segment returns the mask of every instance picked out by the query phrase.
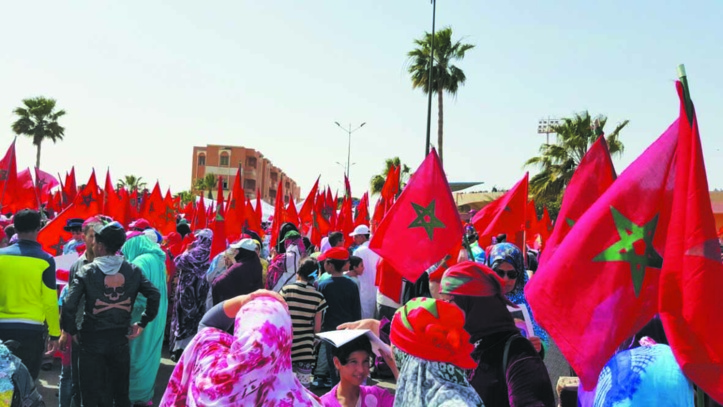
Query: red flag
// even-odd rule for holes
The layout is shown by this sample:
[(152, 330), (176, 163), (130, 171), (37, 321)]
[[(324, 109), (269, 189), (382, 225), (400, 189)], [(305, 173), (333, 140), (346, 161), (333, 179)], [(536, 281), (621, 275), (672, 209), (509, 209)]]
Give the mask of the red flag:
[(390, 263), (381, 257), (377, 265), (375, 285), (378, 286), (380, 293), (396, 302), (400, 303), (403, 283), (403, 279), (402, 274), (392, 267)]
[(385, 200), (381, 197), (376, 201), (374, 212), (372, 216), (370, 228), (371, 228), (373, 232), (376, 232), (384, 217), (387, 209)]
[(347, 176), (345, 174), (344, 178), (345, 188), (345, 196), (347, 196), (350, 198), (352, 197), (351, 188), (349, 180)]
[(279, 236), (280, 228), (283, 223), (285, 218), (284, 214), (285, 212), (284, 208), (283, 195), (283, 187), (281, 179), (279, 179), (277, 188), (276, 193), (274, 209), (273, 221), (270, 240), (269, 247), (276, 247), (277, 242), (279, 238), (284, 238)]
[(299, 218), (295, 203), (294, 204), (293, 196), (290, 200), (285, 212), (285, 222), (289, 222), (297, 226), (299, 225)]
[(37, 194), (40, 201), (42, 203), (48, 202), (51, 198), (51, 194), (50, 191), (54, 188), (60, 185), (58, 181), (55, 177), (50, 174), (38, 169), (39, 168), (35, 167), (35, 174)]
[(313, 215), (313, 221), (312, 232), (310, 237), (311, 243), (320, 248), (321, 244), (321, 240), (331, 232), (331, 226), (327, 220), (322, 214), (321, 212), (314, 210)]
[[(251, 203), (250, 198), (247, 198), (246, 205), (246, 220), (245, 224), (247, 228), (257, 233), (262, 239), (265, 235), (262, 225), (261, 218), (256, 217), (258, 216)], [(257, 205), (260, 205), (260, 203), (257, 199)]]
[(158, 181), (154, 187), (150, 195), (144, 201), (141, 209), (139, 213), (139, 218), (144, 218), (157, 230), (162, 234), (165, 235), (175, 230), (175, 212), (172, 207), (172, 200), (168, 201), (163, 198)]
[[(694, 114), (691, 121), (681, 108), (680, 136), (676, 154), (675, 183), (672, 205), (672, 211), (660, 281), (659, 311), (667, 338), (674, 354), (685, 375), (719, 403), (723, 403), (723, 315), (723, 297), (720, 292), (723, 282), (723, 265), (721, 261), (721, 252), (716, 232), (697, 122)], [(683, 93), (682, 85), (677, 82), (678, 92)]]
[(317, 194), (318, 188), (319, 179), (318, 177), (315, 183), (304, 201), (304, 202), (299, 211), (299, 219), (301, 226), (301, 235), (308, 235), (312, 227), (313, 223), (313, 211)]
[(56, 217), (49, 222), (38, 234), (38, 241), (46, 252), (54, 256), (62, 255), (63, 246), (72, 239), (71, 233), (63, 230), (67, 220), (71, 218), (79, 218), (86, 219), (90, 217), (101, 213), (103, 200), (93, 171), (90, 179), (83, 190), (77, 195), (74, 201)]
[(661, 254), (664, 247), (670, 214), (675, 152), (678, 139), (677, 121), (641, 155), (628, 168), (578, 220), (568, 235), (558, 247), (556, 254), (543, 263), (526, 287), (525, 294), (537, 320), (549, 333), (580, 378), (584, 389), (591, 390), (597, 382), (600, 371), (623, 341), (639, 331), (658, 311), (658, 283), (663, 260)]
[(534, 199), (530, 199), (532, 200), (528, 201), (525, 213), (525, 232), (526, 244), (529, 246), (534, 247), (536, 242), (540, 239), (539, 224), (539, 220), (537, 216), (535, 204)]
[(109, 171), (108, 171), (105, 179), (104, 204), (103, 214), (107, 215), (117, 221), (126, 227), (130, 222), (129, 215), (129, 206), (127, 200), (125, 200), (114, 190)]
[(344, 247), (348, 249), (354, 241), (348, 237), (353, 231), (354, 227), (352, 208), (352, 203), (350, 195), (343, 198), (341, 209), (338, 220), (337, 230), (341, 231), (344, 237)]
[(211, 225), (211, 229), (213, 230), (213, 235), (210, 253), (210, 258), (213, 259), (218, 254), (224, 251), (227, 247), (226, 236), (226, 231), (224, 215), (224, 205), (223, 184), (223, 180), (219, 176), (217, 194), (217, 201), (215, 218)]
[(379, 255), (389, 262), (392, 267), (402, 273), (404, 277), (411, 281), (416, 281), (425, 270), (443, 258), (462, 238), (463, 230), (459, 215), (446, 178), (435, 150), (433, 150), (419, 167), (398, 199), (382, 221), (372, 238), (369, 247)]
[(254, 209), (255, 213), (255, 220), (257, 224), (254, 226), (258, 228), (257, 232), (263, 237), (266, 234), (262, 227), (263, 219), (263, 208), (261, 196), (261, 193), (259, 189), (257, 189), (256, 196), (256, 205)]
[(369, 206), (368, 197), (368, 192), (365, 192), (358, 204), (356, 210), (354, 221), (354, 227), (361, 225), (365, 225), (370, 226)]
[(25, 169), (17, 174), (16, 188), (12, 191), (10, 203), (4, 206), (5, 209), (10, 211), (15, 212), (28, 208), (29, 209), (39, 209), (35, 186), (29, 169)]
[(65, 182), (63, 187), (63, 191), (65, 200), (65, 204), (67, 205), (74, 201), (77, 194), (77, 187), (74, 166), (72, 166), (70, 173), (66, 177)]
[(388, 170), (386, 179), (381, 191), (381, 195), (384, 200), (388, 203), (394, 198), (399, 191), (400, 183), (401, 165), (399, 166), (393, 166)]
[(17, 169), (15, 145), (15, 139), (11, 144), (2, 160), (0, 162), (0, 188), (2, 188), (0, 199), (3, 209), (5, 209), (13, 202), (13, 191), (18, 188), (17, 181)]
[(570, 230), (572, 226), (613, 183), (617, 176), (609, 152), (606, 140), (601, 136), (590, 148), (580, 162), (568, 185), (565, 190), (560, 211), (554, 228), (542, 251), (539, 261), (540, 266), (549, 260)]
[(197, 204), (195, 216), (192, 229), (193, 231), (206, 228), (207, 224), (207, 214), (205, 205), (205, 201), (203, 197), (200, 197)]
[[(509, 242), (518, 242), (518, 233), (524, 230), (525, 222), (525, 216), (528, 194), (528, 172), (519, 182), (503, 195), (483, 208), (472, 218), (471, 222), (478, 232), (480, 245), (484, 247), (490, 244), (492, 237), (502, 233), (507, 234)], [(521, 249), (525, 246), (523, 242), (517, 244)]]
[(245, 218), (246, 198), (241, 183), (241, 172), (239, 168), (235, 178), (231, 196), (229, 197), (228, 206), (225, 215), (226, 234), (230, 241), (234, 241), (242, 235)]

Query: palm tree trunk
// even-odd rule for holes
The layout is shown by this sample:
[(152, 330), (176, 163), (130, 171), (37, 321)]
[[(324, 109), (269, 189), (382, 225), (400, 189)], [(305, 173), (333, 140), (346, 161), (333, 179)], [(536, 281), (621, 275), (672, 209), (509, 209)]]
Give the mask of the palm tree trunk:
[(41, 143), (38, 143), (36, 147), (36, 166), (38, 169), (40, 164), (41, 150)]
[(438, 137), (437, 146), (440, 163), (441, 165), (443, 162), (443, 89), (441, 85), (437, 88), (438, 108)]

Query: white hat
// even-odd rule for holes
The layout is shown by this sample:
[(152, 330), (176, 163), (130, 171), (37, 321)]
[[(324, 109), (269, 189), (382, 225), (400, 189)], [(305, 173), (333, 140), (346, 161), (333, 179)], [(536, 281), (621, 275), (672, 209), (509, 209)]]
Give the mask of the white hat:
[(348, 236), (353, 237), (359, 235), (368, 235), (370, 234), (370, 230), (368, 226), (364, 225), (358, 225), (350, 235)]
[(242, 249), (250, 251), (256, 251), (257, 247), (258, 247), (256, 241), (252, 239), (248, 238), (244, 238), (246, 239), (243, 239), (238, 242), (231, 244), (230, 247), (234, 249)]

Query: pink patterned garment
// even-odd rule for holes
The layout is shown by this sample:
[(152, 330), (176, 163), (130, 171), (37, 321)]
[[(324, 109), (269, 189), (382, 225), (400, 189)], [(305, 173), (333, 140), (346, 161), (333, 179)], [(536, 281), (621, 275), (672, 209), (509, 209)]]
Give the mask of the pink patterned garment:
[(205, 328), (198, 333), (186, 349), (175, 368), (160, 405), (161, 407), (180, 406), (268, 406), (272, 407), (321, 406), (319, 399), (301, 385), (293, 373), (291, 364), (292, 324), (289, 312), (281, 302), (269, 297), (260, 297), (244, 305), (236, 316), (234, 336), (215, 328)]

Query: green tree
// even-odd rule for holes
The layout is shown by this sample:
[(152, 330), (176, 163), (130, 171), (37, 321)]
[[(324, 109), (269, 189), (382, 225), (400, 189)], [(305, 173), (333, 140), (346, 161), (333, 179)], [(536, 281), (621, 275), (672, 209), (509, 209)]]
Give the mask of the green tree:
[(141, 179), (143, 177), (132, 175), (125, 175), (122, 180), (118, 180), (116, 187), (119, 189), (124, 188), (130, 192), (137, 191), (141, 191), (147, 187), (147, 183)]
[(195, 196), (193, 192), (189, 190), (187, 191), (182, 191), (174, 195), (174, 198), (180, 197), (181, 205), (184, 206), (188, 203), (193, 201)]
[(54, 143), (63, 139), (65, 128), (58, 123), (58, 119), (67, 113), (63, 110), (56, 110), (56, 100), (43, 97), (34, 97), (36, 98), (23, 99), (23, 107), (18, 107), (12, 112), (19, 117), (11, 126), (12, 130), (18, 135), (24, 135), (32, 138), (32, 142), (36, 147), (36, 167), (40, 168), (41, 146), (42, 142), (46, 139), (51, 139)]
[(463, 59), (466, 52), (476, 46), (471, 44), (464, 44), (460, 41), (452, 42), (452, 27), (446, 27), (434, 34), (434, 64), (432, 70), (432, 79), (430, 87), (429, 74), (430, 58), (432, 46), (432, 35), (426, 32), (424, 38), (413, 40), (417, 47), (408, 53), (410, 64), (407, 70), (411, 75), (413, 89), (420, 88), (428, 95), (430, 91), (437, 94), (438, 112), (437, 149), (441, 162), (443, 158), (443, 92), (446, 91), (455, 97), (460, 86), (465, 84), (466, 77), (463, 71), (451, 63)]
[(213, 199), (213, 192), (217, 185), (218, 179), (216, 175), (214, 174), (206, 174), (202, 181), (203, 188), (202, 189), (207, 191), (208, 193), (208, 199)]
[[(600, 115), (594, 118), (586, 111), (569, 118), (562, 119), (558, 125), (552, 125), (551, 133), (556, 133), (556, 142), (551, 144), (543, 143), (539, 150), (539, 156), (531, 158), (525, 163), (525, 167), (534, 166), (539, 168), (540, 172), (531, 178), (529, 186), (530, 192), (537, 204), (555, 206), (555, 202), (559, 206), (562, 194), (583, 157), (590, 147), (604, 131), (607, 121), (607, 117)], [(606, 139), (611, 155), (621, 155), (624, 150), (624, 145), (619, 139), (619, 133), (630, 121), (626, 120), (616, 125), (612, 132), (607, 135)]]
[(371, 180), (371, 192), (373, 196), (380, 193), (386, 180), (387, 175), (393, 166), (397, 167), (401, 165), (402, 169), (400, 175), (400, 192), (411, 175), (410, 172), (410, 168), (406, 165), (402, 164), (399, 157), (385, 159), (385, 167), (381, 174), (374, 175)]

